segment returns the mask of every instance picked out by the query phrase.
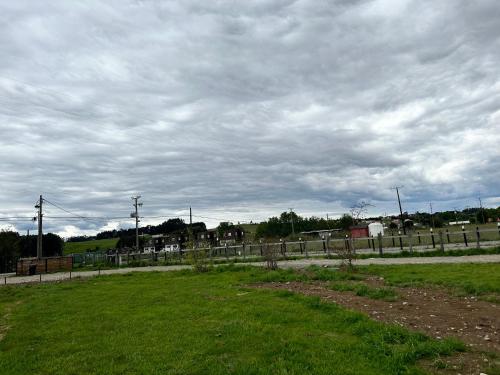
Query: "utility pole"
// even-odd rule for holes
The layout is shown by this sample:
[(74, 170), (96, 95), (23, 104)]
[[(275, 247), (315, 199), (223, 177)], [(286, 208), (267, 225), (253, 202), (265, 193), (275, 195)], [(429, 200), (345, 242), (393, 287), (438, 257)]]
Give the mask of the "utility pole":
[(396, 186), (391, 189), (395, 189), (397, 193), (398, 203), (399, 204), (400, 216), (403, 229), (403, 233), (406, 234), (406, 232), (403, 219), (403, 215), (401, 203), (399, 193), (399, 188), (405, 187), (403, 186)]
[(484, 210), (482, 206), (482, 202), (480, 197), (478, 197), (478, 198), (480, 205), (481, 212), (483, 221), (483, 225), (484, 224), (486, 223), (484, 214)]
[(290, 208), (291, 221), (292, 231), (292, 236), (296, 235), (295, 234), (294, 229), (293, 214), (293, 208)]
[(433, 213), (432, 202), (429, 203), (430, 207), (431, 219), (432, 224), (432, 228), (434, 228), (435, 224), (434, 226), (434, 218)]
[(144, 204), (138, 202), (138, 200), (142, 197), (139, 195), (135, 196), (134, 195), (131, 199), (134, 201), (133, 205), (135, 209), (135, 212), (134, 212), (130, 215), (135, 218), (136, 226), (136, 251), (140, 253), (139, 246), (139, 238), (138, 225), (140, 221), (139, 218), (138, 207), (140, 207)]
[(192, 231), (192, 209), (190, 205), (189, 210), (190, 221), (189, 228), (189, 240), (191, 241), (193, 249), (194, 249), (194, 237)]
[(38, 222), (38, 227), (37, 246), (37, 258), (40, 259), (42, 258), (43, 230), (42, 219), (43, 215), (42, 211), (43, 199), (42, 195), (40, 195), (38, 204), (34, 207), (39, 209), (38, 210), (38, 214), (37, 218)]

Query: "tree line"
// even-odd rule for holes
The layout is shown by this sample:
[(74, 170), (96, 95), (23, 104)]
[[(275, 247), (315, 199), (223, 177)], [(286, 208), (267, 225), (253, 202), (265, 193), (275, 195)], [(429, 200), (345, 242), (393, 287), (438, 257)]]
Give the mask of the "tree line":
[[(6, 231), (2, 230), (0, 233), (0, 273), (10, 271), (12, 267), (12, 263), (19, 257), (36, 257), (37, 253), (37, 235), (22, 236), (18, 233), (13, 231)], [(44, 257), (59, 256), (63, 254), (63, 250), (64, 242), (62, 238), (53, 233), (43, 234), (42, 248)]]

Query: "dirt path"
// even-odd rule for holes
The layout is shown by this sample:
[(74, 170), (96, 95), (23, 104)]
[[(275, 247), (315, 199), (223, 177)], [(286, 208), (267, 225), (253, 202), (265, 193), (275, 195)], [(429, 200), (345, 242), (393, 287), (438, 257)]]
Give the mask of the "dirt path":
[[(291, 282), (287, 283), (266, 283), (255, 285), (259, 288), (285, 290), (313, 296), (318, 296), (327, 301), (336, 303), (350, 309), (365, 313), (373, 319), (387, 323), (396, 324), (414, 330), (422, 332), (437, 339), (448, 337), (455, 337), (470, 346), (472, 351), (449, 359), (451, 368), (458, 368), (454, 361), (460, 361), (461, 373), (479, 374), (478, 369), (487, 367), (489, 359), (480, 351), (494, 352), (500, 355), (500, 305), (480, 300), (472, 296), (463, 297), (451, 296), (446, 290), (435, 288), (393, 288), (398, 294), (397, 300), (392, 302), (357, 295), (353, 292), (338, 291), (328, 288), (328, 283), (322, 282), (305, 283), (301, 282)], [(373, 288), (383, 286), (383, 281), (373, 278), (364, 282)]]

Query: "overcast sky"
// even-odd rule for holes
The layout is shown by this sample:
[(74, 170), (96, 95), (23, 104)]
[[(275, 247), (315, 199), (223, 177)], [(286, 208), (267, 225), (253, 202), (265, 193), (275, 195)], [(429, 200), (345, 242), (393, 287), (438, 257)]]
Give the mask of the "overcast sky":
[[(215, 1), (17, 1), (0, 2), (0, 217), (32, 216), (38, 194), (70, 211), (85, 216), (115, 217), (129, 215), (132, 209), (131, 195), (142, 194), (142, 216), (186, 215), (191, 204), (195, 221), (204, 220), (212, 227), (222, 220), (257, 221), (291, 208), (301, 215), (339, 215), (361, 199), (372, 203), (371, 214), (397, 213), (396, 195), (391, 186), (402, 185), (403, 210), (429, 211), (429, 201), (438, 210), (478, 206), (479, 195), (486, 206), (500, 206), (500, 1), (402, 1), (301, 0)], [(50, 219), (50, 216), (72, 216), (46, 203), (45, 229), (67, 236), (132, 225), (130, 220), (115, 219), (83, 220)], [(35, 226), (28, 221), (0, 221), (0, 226), (24, 231)], [(148, 218), (143, 224), (162, 222), (165, 218)]]

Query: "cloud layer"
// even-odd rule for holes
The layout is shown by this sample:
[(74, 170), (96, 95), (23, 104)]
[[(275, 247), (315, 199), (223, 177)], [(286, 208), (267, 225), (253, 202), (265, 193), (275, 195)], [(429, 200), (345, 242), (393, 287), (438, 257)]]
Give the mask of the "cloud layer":
[[(186, 214), (189, 204), (212, 225), (219, 219), (258, 220), (292, 207), (302, 214), (341, 213), (358, 200), (372, 201), (376, 213), (398, 211), (391, 186), (401, 185), (406, 210), (427, 210), (429, 200), (439, 209), (477, 205), (478, 195), (489, 205), (499, 205), (500, 149), (500, 5), (497, 1), (364, 1), (262, 0), (249, 2), (149, 1), (92, 1), (77, 3), (60, 0), (47, 3), (27, 1), (6, 2), (0, 6), (0, 160), (0, 213), (2, 217), (32, 215), (34, 202), (41, 193), (61, 206), (85, 216), (126, 217), (132, 210), (130, 196), (139, 192), (144, 199), (143, 215), (152, 216)], [(130, 224), (130, 220), (48, 220), (47, 228), (67, 235)], [(53, 207), (48, 207), (47, 217), (67, 215)], [(17, 229), (26, 229), (33, 224), (11, 222)], [(145, 224), (163, 220), (151, 217)]]

